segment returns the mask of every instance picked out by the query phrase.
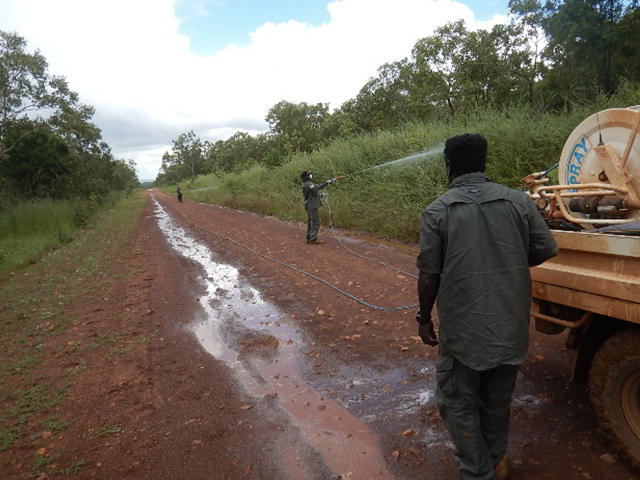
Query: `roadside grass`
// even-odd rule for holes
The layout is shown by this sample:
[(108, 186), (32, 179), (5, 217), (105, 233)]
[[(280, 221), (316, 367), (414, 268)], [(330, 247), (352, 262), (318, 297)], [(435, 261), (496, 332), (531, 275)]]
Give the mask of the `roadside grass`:
[(94, 434), (98, 437), (106, 436), (107, 435), (120, 433), (122, 431), (122, 427), (121, 427), (117, 425), (116, 425), (109, 424), (105, 425)]
[(18, 425), (23, 425), (32, 417), (55, 406), (60, 404), (68, 393), (68, 389), (63, 387), (56, 389), (49, 382), (44, 382), (18, 392), (16, 392), (16, 400), (8, 415), (17, 421)]
[(88, 226), (100, 215), (122, 200), (124, 193), (114, 192), (105, 197), (91, 200), (43, 200), (35, 202), (21, 203), (13, 205), (4, 205), (0, 213), (0, 277), (7, 273), (12, 272), (27, 264), (35, 262), (47, 251), (72, 242), (80, 230)]
[(98, 336), (96, 339), (86, 346), (86, 350), (94, 350), (108, 344), (116, 344), (122, 339), (130, 335), (133, 331), (131, 328), (121, 333), (113, 333), (106, 335), (102, 336)]
[[(110, 344), (110, 349), (124, 348), (118, 343), (133, 332), (129, 330), (117, 335), (98, 339), (91, 343), (75, 340), (65, 345), (66, 351), (77, 355), (77, 362), (55, 378), (45, 378), (42, 373), (43, 362), (49, 361), (56, 353), (55, 345), (59, 336), (64, 335), (72, 325), (88, 320), (74, 317), (74, 305), (92, 303), (97, 293), (96, 284), (103, 288), (116, 281), (117, 267), (130, 257), (137, 224), (145, 199), (138, 197), (121, 200), (94, 217), (73, 234), (73, 241), (56, 244), (57, 248), (48, 248), (21, 266), (15, 263), (11, 269), (0, 269), (0, 453), (16, 447), (24, 449), (34, 437), (46, 432), (58, 433), (73, 424), (73, 419), (62, 420), (51, 413), (55, 406), (63, 405), (68, 394), (82, 375), (93, 374), (78, 355)], [(51, 473), (51, 456), (36, 455), (32, 465), (33, 473)], [(85, 464), (80, 460), (72, 463), (60, 472), (67, 474), (76, 472)], [(126, 346), (135, 346), (150, 342), (150, 337), (127, 339)], [(28, 231), (20, 226), (21, 235)], [(34, 235), (39, 235), (37, 228)]]
[(59, 432), (63, 430), (73, 422), (59, 420), (57, 416), (53, 416), (44, 421), (42, 424), (46, 431), (50, 431), (54, 434)]
[(81, 461), (76, 461), (69, 465), (69, 466), (62, 470), (63, 475), (70, 475), (78, 472), (87, 462), (83, 460), (79, 460)]
[(62, 201), (45, 200), (37, 203), (23, 203), (8, 208), (0, 214), (0, 274), (4, 273), (36, 259), (46, 250), (54, 246), (70, 242), (75, 229), (74, 222), (74, 212), (72, 202)]
[[(338, 228), (366, 231), (383, 237), (409, 241), (414, 240), (413, 230), (417, 228), (418, 217), (426, 198), (434, 197), (445, 188), (444, 168), (442, 164), (442, 144), (438, 136), (416, 125), (412, 125), (400, 132), (382, 132), (350, 139), (338, 140), (320, 151), (295, 156), (285, 165), (272, 169), (256, 165), (248, 170), (219, 177), (213, 176), (203, 177), (200, 182), (212, 182), (211, 188), (199, 188), (184, 191), (186, 198), (276, 217), (283, 220), (305, 222), (306, 216), (302, 201), (300, 174), (301, 170), (311, 170), (316, 184), (341, 175), (347, 177), (322, 191), (327, 197), (324, 203), (331, 205), (331, 212), (326, 208), (320, 211), (322, 223), (326, 225), (330, 221)], [(408, 160), (386, 168), (364, 170), (403, 158)], [(427, 191), (424, 184), (438, 184), (437, 188)], [(419, 162), (406, 158), (417, 154)]]
[[(347, 177), (324, 189), (331, 210), (324, 208), (320, 210), (322, 225), (332, 222), (335, 227), (366, 232), (380, 237), (414, 243), (418, 241), (420, 215), (424, 208), (448, 188), (442, 153), (444, 141), (452, 136), (465, 133), (481, 133), (487, 138), (489, 146), (486, 172), (491, 180), (516, 189), (524, 189), (522, 179), (529, 174), (545, 170), (557, 163), (566, 139), (585, 118), (602, 109), (628, 106), (628, 98), (599, 98), (593, 104), (577, 106), (569, 112), (547, 113), (522, 106), (501, 112), (483, 111), (454, 117), (446, 122), (437, 121), (417, 124), (407, 124), (396, 131), (385, 131), (336, 140), (315, 152), (295, 155), (280, 167), (254, 166), (244, 171), (220, 175), (210, 174), (182, 183), (185, 198), (273, 216), (283, 220), (305, 222), (306, 218), (301, 191), (300, 171), (311, 170), (316, 184), (340, 175)], [(168, 187), (164, 191), (175, 195), (175, 186)], [(415, 154), (424, 154), (415, 161)]]

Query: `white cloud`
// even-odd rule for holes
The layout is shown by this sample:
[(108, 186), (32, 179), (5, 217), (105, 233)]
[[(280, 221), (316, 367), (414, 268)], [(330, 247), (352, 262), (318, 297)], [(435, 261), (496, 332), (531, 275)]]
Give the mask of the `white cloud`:
[[(282, 100), (311, 103), (328, 102), (334, 109), (353, 97), (382, 64), (407, 57), (416, 41), (432, 34), (435, 28), (462, 17), (471, 28), (475, 28), (473, 12), (465, 5), (449, 0), (327, 0), (331, 21), (316, 27), (294, 21), (279, 24), (267, 23), (250, 33), (251, 42), (243, 47), (229, 46), (209, 57), (199, 57), (189, 52), (189, 38), (179, 32), (179, 23), (174, 14), (174, 0), (2, 0), (0, 7), (0, 30), (16, 31), (27, 40), (29, 50), (39, 49), (48, 60), (50, 73), (66, 77), (72, 89), (79, 93), (81, 101), (96, 108), (95, 123), (102, 129), (104, 138), (118, 157), (137, 161), (140, 179), (156, 178), (162, 154), (179, 134), (192, 130), (202, 139), (217, 140), (240, 130), (252, 133), (268, 128), (264, 119), (270, 107)], [(492, 23), (505, 21), (497, 16)]]

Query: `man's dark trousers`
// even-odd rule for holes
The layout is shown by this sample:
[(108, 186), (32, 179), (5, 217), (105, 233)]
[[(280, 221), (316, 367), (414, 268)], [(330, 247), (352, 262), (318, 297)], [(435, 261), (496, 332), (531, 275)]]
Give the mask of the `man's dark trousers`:
[(477, 371), (467, 367), (441, 347), (436, 365), (437, 373), (436, 400), (440, 414), (446, 425), (456, 448), (456, 457), (460, 464), (460, 480), (495, 480), (494, 468), (502, 459), (506, 453), (509, 426), (511, 397), (515, 387), (518, 365), (505, 364), (489, 370)]
[(307, 210), (308, 214), (308, 225), (306, 238), (308, 242), (314, 242), (317, 240), (319, 231), (320, 223), (319, 212), (317, 208)]

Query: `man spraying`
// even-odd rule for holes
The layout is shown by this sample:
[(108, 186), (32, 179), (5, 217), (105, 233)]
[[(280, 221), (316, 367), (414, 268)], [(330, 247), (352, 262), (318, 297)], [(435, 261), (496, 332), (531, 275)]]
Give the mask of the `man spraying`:
[(421, 217), (420, 252), (415, 263), (419, 269), (418, 288), (420, 311), (416, 317), (419, 323), (419, 334), (424, 343), (435, 347), (438, 343), (431, 315), (436, 298), (439, 323), (439, 355), (436, 363), (437, 379), (436, 400), (439, 411), (455, 446), (461, 480), (507, 480), (511, 473), (511, 462), (506, 454), (510, 415), (510, 405), (519, 366), (527, 356), (531, 293), (530, 267), (540, 264), (557, 254), (558, 246), (533, 202), (526, 194), (492, 182), (484, 175), (487, 152), (487, 140), (479, 134), (466, 134), (447, 139), (444, 151), (450, 189), (426, 208)]
[(319, 191), (328, 185), (333, 183), (341, 177), (330, 179), (321, 184), (316, 184), (312, 182), (312, 176), (311, 171), (303, 171), (300, 176), (303, 182), (302, 191), (305, 201), (305, 206), (308, 216), (308, 223), (307, 227), (306, 240), (308, 244), (320, 244), (325, 242), (318, 239), (320, 221), (318, 209), (322, 205)]

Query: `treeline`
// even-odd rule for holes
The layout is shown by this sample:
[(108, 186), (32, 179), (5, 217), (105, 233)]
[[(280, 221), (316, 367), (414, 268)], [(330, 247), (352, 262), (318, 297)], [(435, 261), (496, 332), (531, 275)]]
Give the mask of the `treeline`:
[(173, 140), (172, 150), (164, 154), (156, 185), (167, 185), (207, 174), (223, 175), (247, 170), (255, 166), (270, 168), (285, 165), (296, 154), (313, 152), (337, 140), (380, 131), (401, 129), (413, 123), (449, 122), (482, 112), (490, 111), (505, 115), (520, 108), (542, 113), (570, 112), (576, 107), (596, 102), (602, 96), (609, 97), (620, 90), (635, 91), (640, 84), (640, 11), (637, 0), (568, 0), (562, 1), (510, 0), (511, 23), (486, 30), (470, 31), (462, 20), (440, 27), (432, 36), (417, 41), (408, 58), (381, 66), (376, 77), (370, 79), (355, 97), (331, 113), (327, 103), (310, 104), (281, 101), (269, 110), (265, 119), (269, 127), (266, 133), (254, 136), (239, 131), (228, 139), (215, 142), (201, 141), (192, 130)]
[(133, 160), (126, 161), (114, 158), (109, 147), (102, 139), (100, 129), (91, 122), (95, 109), (80, 102), (77, 93), (71, 91), (64, 77), (49, 75), (47, 61), (39, 51), (30, 54), (26, 48), (26, 42), (19, 34), (0, 31), (0, 212), (9, 205), (14, 205), (21, 202), (48, 199), (100, 199), (115, 190), (129, 190), (139, 185)]

